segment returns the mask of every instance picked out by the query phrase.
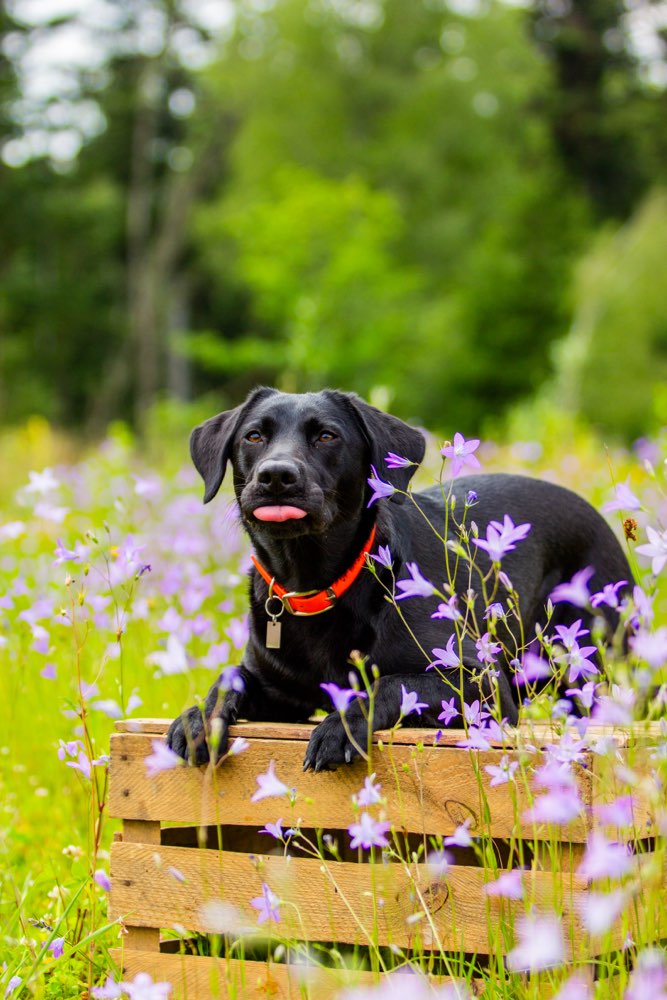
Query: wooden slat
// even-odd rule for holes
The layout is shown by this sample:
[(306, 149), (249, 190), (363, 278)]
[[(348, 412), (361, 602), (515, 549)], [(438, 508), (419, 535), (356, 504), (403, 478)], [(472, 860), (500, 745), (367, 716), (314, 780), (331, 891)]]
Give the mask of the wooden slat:
[[(644, 745), (630, 748), (620, 748), (614, 755), (594, 756), (591, 765), (592, 775), (593, 805), (598, 804), (603, 800), (608, 803), (620, 796), (632, 795), (633, 834), (636, 839), (649, 836), (655, 836), (656, 827), (656, 814), (664, 809), (664, 790), (659, 787), (655, 775), (656, 763), (651, 757), (652, 750)], [(621, 780), (622, 771), (621, 764), (632, 772), (634, 779), (631, 783)], [(594, 824), (598, 825), (598, 821), (594, 818)]]
[[(297, 939), (368, 945), (375, 939), (381, 945), (487, 953), (498, 948), (505, 951), (511, 942), (489, 941), (489, 926), (499, 935), (508, 926), (507, 917), (517, 906), (523, 914), (524, 905), (485, 896), (485, 869), (460, 866), (450, 868), (445, 879), (429, 871), (427, 865), (410, 866), (411, 875), (400, 863), (364, 865), (298, 857), (252, 856), (225, 852), (162, 846), (157, 860), (154, 848), (135, 844), (112, 844), (110, 912), (139, 926), (168, 928), (179, 925), (203, 933), (212, 930), (202, 906), (203, 902), (222, 899), (239, 910), (239, 928), (257, 928), (257, 914), (249, 901), (261, 895), (264, 882), (281, 898), (279, 934)], [(583, 939), (577, 912), (586, 890), (586, 881), (579, 876), (532, 872), (525, 874), (526, 899), (538, 906), (552, 906), (554, 898), (561, 897), (564, 927), (578, 945)], [(423, 911), (415, 887), (416, 883), (434, 922), (432, 928), (424, 917), (414, 921), (414, 915)], [(170, 868), (180, 873), (176, 879)]]
[[(148, 972), (156, 982), (165, 981), (172, 983), (174, 990), (169, 1000), (298, 1000), (334, 1000), (346, 986), (371, 987), (380, 978), (371, 972), (356, 970), (347, 971), (252, 961), (230, 960), (172, 954), (132, 953), (123, 955), (118, 948), (111, 953), (125, 980), (132, 980), (139, 972)], [(394, 973), (401, 981), (405, 979), (405, 997), (409, 1000), (413, 978), (410, 974)], [(430, 977), (434, 986), (445, 985), (451, 979)], [(481, 994), (482, 983), (476, 981), (472, 986), (473, 995)]]
[[(374, 734), (375, 742), (379, 741), (405, 745), (436, 745), (436, 737), (440, 733), (437, 745), (454, 746), (466, 736), (462, 729), (445, 727), (441, 730), (429, 728), (405, 728), (389, 731), (379, 731)], [(307, 741), (317, 723), (287, 723), (242, 721), (230, 728), (231, 738), (237, 736)], [(611, 736), (624, 746), (628, 741), (641, 742), (657, 740), (663, 736), (660, 722), (638, 722), (628, 726), (611, 726), (591, 724), (588, 729), (588, 736), (594, 739)], [(506, 743), (520, 745), (529, 742), (542, 746), (558, 739), (558, 731), (549, 723), (526, 722), (516, 729), (509, 729)], [(164, 736), (172, 720), (147, 718), (141, 719), (118, 720), (115, 724), (115, 732)]]
[[(159, 952), (159, 924), (151, 927), (133, 925), (132, 920), (127, 920), (126, 925), (126, 935), (124, 943), (126, 951)], [(156, 847), (160, 845), (160, 822), (143, 822), (131, 820), (125, 820), (123, 824), (123, 834), (121, 842), (148, 845)]]
[[(297, 740), (252, 739), (249, 749), (214, 768), (182, 767), (160, 773), (154, 779), (147, 776), (144, 760), (151, 752), (151, 735), (117, 734), (111, 737), (111, 771), (109, 814), (119, 818), (208, 825), (217, 824), (249, 825), (257, 829), (281, 815), (288, 825), (301, 819), (306, 826), (344, 830), (354, 819), (351, 796), (363, 786), (366, 766), (361, 760), (332, 772), (302, 773), (304, 742)], [(548, 828), (522, 824), (521, 817), (529, 804), (527, 792), (521, 783), (492, 787), (484, 766), (498, 763), (504, 751), (471, 752), (449, 747), (415, 747), (399, 746), (377, 748), (372, 764), (387, 800), (387, 817), (399, 828), (411, 832), (448, 834), (470, 816), (472, 833), (489, 832), (496, 838), (510, 837), (522, 829), (525, 836), (543, 839), (549, 836)], [(267, 798), (253, 804), (251, 797), (257, 787), (256, 776), (265, 771), (274, 759), (278, 778), (299, 794), (294, 807), (285, 799)], [(563, 839), (581, 842), (587, 838), (587, 819), (581, 818), (562, 830)], [(590, 769), (576, 767), (583, 801), (590, 804), (592, 791)], [(479, 785), (472, 761), (479, 763), (481, 785), (488, 805), (490, 823), (484, 827)], [(516, 793), (516, 807), (511, 797)]]

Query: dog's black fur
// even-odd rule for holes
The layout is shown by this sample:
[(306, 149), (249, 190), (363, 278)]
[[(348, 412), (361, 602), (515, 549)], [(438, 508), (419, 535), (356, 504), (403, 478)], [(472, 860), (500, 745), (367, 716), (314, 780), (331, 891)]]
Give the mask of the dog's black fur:
[[(384, 460), (390, 450), (419, 465), (426, 449), (423, 434), (391, 415), (384, 414), (353, 395), (334, 391), (293, 395), (262, 388), (253, 392), (242, 406), (214, 417), (192, 432), (191, 456), (205, 483), (205, 504), (216, 495), (230, 461), (242, 520), (261, 562), (288, 591), (326, 589), (352, 565), (376, 523), (375, 553), (380, 545), (390, 546), (396, 580), (407, 579), (406, 562), (416, 562), (424, 576), (439, 586), (445, 577), (445, 552), (426, 520), (442, 531), (445, 516), (440, 486), (413, 495), (416, 505), (399, 494), (369, 505), (369, 467), (374, 464), (381, 478), (405, 492), (415, 467), (388, 470)], [(207, 737), (213, 719), (218, 718), (217, 756), (226, 749), (228, 727), (237, 719), (306, 721), (316, 708), (331, 708), (322, 681), (349, 687), (350, 653), (356, 649), (380, 670), (374, 704), (373, 729), (389, 728), (398, 721), (402, 683), (430, 707), (410, 716), (410, 725), (437, 726), (442, 701), (453, 693), (435, 670), (426, 672), (427, 661), (410, 634), (411, 630), (429, 657), (434, 647), (444, 647), (454, 628), (450, 621), (432, 618), (437, 598), (412, 598), (400, 601), (408, 630), (373, 574), (365, 568), (331, 611), (312, 617), (282, 616), (282, 646), (274, 651), (265, 648), (267, 585), (254, 569), (250, 581), (250, 636), (241, 667), (244, 691), (229, 690), (221, 697), (218, 681), (207, 695), (204, 716), (197, 706), (173, 722), (166, 741), (180, 755), (202, 764), (210, 758)], [(460, 519), (468, 491), (475, 490), (479, 500), (469, 513), (484, 538), (488, 522), (510, 515), (515, 524), (531, 523), (531, 531), (501, 563), (516, 590), (526, 639), (534, 637), (536, 624), (545, 621), (545, 604), (553, 588), (586, 566), (594, 566), (591, 593), (610, 583), (633, 579), (623, 551), (605, 520), (585, 501), (567, 489), (514, 474), (457, 477), (452, 486), (456, 517)], [(317, 770), (333, 768), (357, 755), (336, 711), (315, 727), (304, 764)], [(306, 518), (270, 524), (253, 518), (253, 510), (268, 504), (293, 504), (309, 512)], [(473, 640), (465, 639), (463, 662), (472, 672), (464, 693), (466, 702), (480, 697), (480, 684), (471, 676), (480, 668)], [(346, 720), (356, 741), (365, 746), (368, 724), (357, 699), (346, 711)], [(505, 670), (499, 671), (498, 694), (503, 715), (516, 722), (517, 708)], [(581, 619), (590, 626), (591, 614), (560, 603), (551, 624)], [(464, 594), (471, 585), (468, 566), (461, 561), (456, 581), (457, 593)], [(615, 629), (618, 614), (604, 606), (600, 611)], [(490, 563), (482, 550), (477, 552), (477, 564), (486, 571)], [(477, 622), (481, 623), (485, 604), (478, 594), (476, 605)], [(391, 574), (378, 565), (378, 577), (390, 586)], [(507, 595), (502, 585), (496, 599), (504, 602)]]

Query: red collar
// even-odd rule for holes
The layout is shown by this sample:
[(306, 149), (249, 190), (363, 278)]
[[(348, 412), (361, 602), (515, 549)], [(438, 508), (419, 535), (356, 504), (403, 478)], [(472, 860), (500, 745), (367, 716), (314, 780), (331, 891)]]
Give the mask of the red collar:
[(354, 582), (364, 566), (366, 561), (366, 557), (373, 545), (375, 539), (376, 529), (374, 525), (369, 538), (352, 566), (326, 590), (301, 592), (288, 591), (277, 582), (253, 554), (251, 559), (256, 569), (269, 586), (269, 595), (280, 600), (287, 611), (292, 614), (298, 616), (316, 615), (329, 610), (334, 607), (338, 599)]

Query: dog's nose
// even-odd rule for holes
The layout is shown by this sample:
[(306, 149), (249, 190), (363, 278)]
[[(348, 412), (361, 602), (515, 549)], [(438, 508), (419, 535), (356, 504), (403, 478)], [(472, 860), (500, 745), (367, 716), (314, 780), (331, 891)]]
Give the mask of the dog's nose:
[(287, 460), (269, 460), (263, 462), (259, 467), (257, 473), (257, 481), (263, 486), (271, 487), (273, 490), (278, 491), (297, 484), (299, 480), (299, 471), (298, 467), (294, 462)]

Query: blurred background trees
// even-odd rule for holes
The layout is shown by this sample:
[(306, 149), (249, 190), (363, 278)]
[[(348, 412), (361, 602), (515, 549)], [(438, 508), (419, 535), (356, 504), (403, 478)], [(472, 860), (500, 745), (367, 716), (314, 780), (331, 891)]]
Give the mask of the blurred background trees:
[(667, 68), (663, 32), (667, 5), (641, 0), (203, 0), (15, 0), (0, 7), (0, 419), (8, 423), (37, 412), (60, 424), (95, 433), (119, 416), (143, 427), (157, 399), (188, 399), (214, 389), (221, 409), (261, 381), (296, 391), (335, 385), (354, 390), (436, 429), (474, 431), (539, 393), (620, 437), (637, 435), (667, 420), (666, 241)]

